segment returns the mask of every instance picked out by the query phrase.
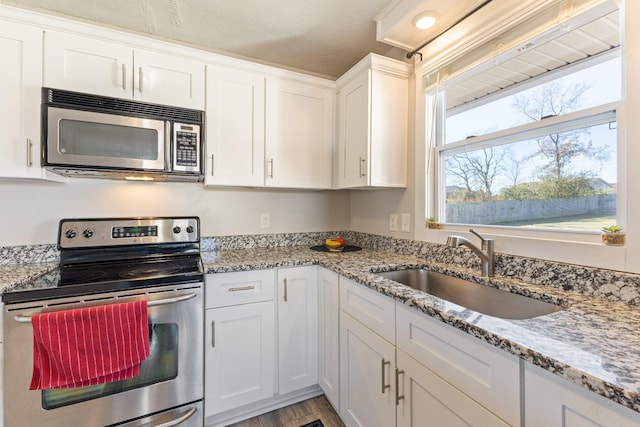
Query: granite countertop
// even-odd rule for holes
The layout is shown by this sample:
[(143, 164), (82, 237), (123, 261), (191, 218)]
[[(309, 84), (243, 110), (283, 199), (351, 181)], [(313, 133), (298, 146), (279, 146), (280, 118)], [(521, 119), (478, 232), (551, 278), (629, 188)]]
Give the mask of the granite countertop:
[[(501, 277), (488, 279), (479, 277), (479, 271), (453, 267), (447, 264), (431, 262), (423, 257), (366, 249), (357, 252), (339, 253), (324, 253), (296, 246), (288, 247), (224, 250), (201, 253), (206, 273), (214, 273), (312, 265), (320, 265), (406, 304), (491, 344), (640, 413), (640, 337), (640, 308), (636, 306), (546, 286), (528, 284), (517, 280)], [(484, 315), (381, 277), (372, 272), (425, 266), (430, 269), (562, 305), (565, 309), (555, 313), (527, 320), (506, 320)], [(51, 263), (0, 265), (0, 289), (2, 293), (33, 288), (39, 289), (56, 285), (56, 265)]]
[[(408, 305), (523, 359), (636, 411), (640, 412), (640, 341), (640, 309), (636, 306), (540, 285), (527, 284), (517, 280), (498, 277), (488, 279), (479, 277), (479, 271), (455, 268), (444, 264), (430, 262), (423, 257), (399, 254), (392, 252), (366, 250), (346, 253), (322, 253), (299, 247), (281, 248), (228, 250), (215, 252), (203, 252), (202, 257), (207, 273), (215, 273), (318, 264)], [(371, 272), (423, 267), (504, 289), (561, 305), (566, 309), (558, 312), (528, 320), (508, 320), (496, 318), (476, 312), (381, 277)]]

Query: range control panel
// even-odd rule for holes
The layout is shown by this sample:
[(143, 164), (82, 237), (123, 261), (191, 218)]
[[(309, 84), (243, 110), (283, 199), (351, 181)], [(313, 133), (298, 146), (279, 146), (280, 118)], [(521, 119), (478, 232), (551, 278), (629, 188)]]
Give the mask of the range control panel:
[(90, 219), (64, 219), (60, 221), (58, 237), (58, 248), (83, 248), (126, 245), (174, 243), (198, 243), (200, 239), (199, 217), (149, 217), (147, 218)]

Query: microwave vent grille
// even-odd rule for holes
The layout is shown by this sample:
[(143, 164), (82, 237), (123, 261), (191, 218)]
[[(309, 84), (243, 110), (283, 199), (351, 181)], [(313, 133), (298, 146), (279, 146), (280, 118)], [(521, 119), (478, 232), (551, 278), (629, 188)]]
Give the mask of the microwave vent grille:
[(84, 110), (91, 110), (99, 112), (114, 113), (138, 116), (145, 116), (149, 118), (176, 121), (186, 123), (199, 124), (203, 124), (203, 112), (201, 111), (163, 105), (145, 103), (123, 99), (113, 98), (81, 93), (45, 88), (43, 88), (43, 100), (48, 104), (64, 105), (73, 108), (80, 108)]

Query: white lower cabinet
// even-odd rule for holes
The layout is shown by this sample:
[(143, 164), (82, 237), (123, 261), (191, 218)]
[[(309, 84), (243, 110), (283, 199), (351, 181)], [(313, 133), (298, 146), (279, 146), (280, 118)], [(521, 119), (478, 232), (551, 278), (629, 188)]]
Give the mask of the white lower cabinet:
[(275, 392), (275, 371), (276, 363), (275, 340), (276, 339), (274, 298), (275, 294), (275, 272), (271, 270), (212, 274), (206, 276), (205, 299), (205, 416), (211, 416), (273, 396)]
[(394, 426), (396, 421), (395, 404), (395, 304), (393, 300), (375, 291), (346, 278), (340, 276), (340, 416), (348, 427), (387, 427)]
[(318, 279), (317, 283), (318, 291), (318, 382), (325, 395), (334, 408), (339, 411), (340, 402), (339, 355), (339, 274), (318, 266)]
[(486, 427), (497, 426), (508, 426), (508, 424), (453, 386), (409, 356), (401, 350), (397, 350), (397, 361), (396, 380), (398, 389), (396, 398), (397, 402), (397, 427), (447, 427), (480, 426)]
[(422, 313), (373, 290), (341, 277), (340, 282), (340, 415), (348, 427), (393, 426), (405, 427), (476, 426), (521, 426), (520, 383), (520, 362), (518, 358), (469, 336)]
[[(486, 411), (494, 414), (492, 424), (472, 423), (472, 425), (521, 425), (520, 380), (521, 362), (519, 358), (428, 316), (399, 302), (396, 309), (397, 346), (399, 351), (403, 351), (428, 369), (434, 375), (443, 380), (443, 386), (451, 389), (448, 402), (445, 394), (433, 396), (442, 399), (442, 416), (447, 417), (454, 408), (459, 407), (462, 412), (456, 413), (462, 419), (469, 419), (468, 413), (463, 411), (477, 402)], [(466, 399), (470, 405), (455, 406), (453, 400)], [(400, 370), (404, 368), (398, 363)]]
[(318, 366), (317, 303), (317, 266), (312, 266), (278, 269), (278, 361), (279, 371), (278, 389), (280, 394), (285, 394), (318, 383), (317, 370)]
[(640, 414), (613, 401), (589, 391), (539, 367), (525, 363), (525, 426), (530, 427), (634, 427), (640, 426)]
[(348, 427), (389, 427), (395, 425), (395, 383), (394, 379), (395, 365), (395, 346), (384, 339), (343, 311), (340, 313), (340, 363), (341, 367), (340, 376), (340, 416)]
[(205, 396), (205, 416), (213, 415), (273, 396), (275, 388), (273, 371), (275, 366), (274, 335), (275, 331), (273, 301), (264, 302), (206, 310), (206, 336), (210, 338), (206, 341)]

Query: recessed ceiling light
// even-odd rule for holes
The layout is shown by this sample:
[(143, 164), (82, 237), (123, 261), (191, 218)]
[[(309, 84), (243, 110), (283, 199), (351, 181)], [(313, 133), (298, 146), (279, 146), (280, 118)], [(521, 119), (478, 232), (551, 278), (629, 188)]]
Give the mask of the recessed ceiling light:
[(416, 16), (412, 21), (416, 28), (422, 30), (430, 28), (435, 24), (436, 20), (436, 14), (432, 12), (423, 12)]

